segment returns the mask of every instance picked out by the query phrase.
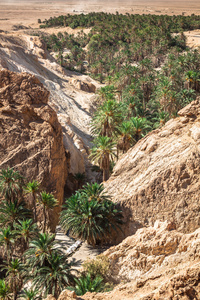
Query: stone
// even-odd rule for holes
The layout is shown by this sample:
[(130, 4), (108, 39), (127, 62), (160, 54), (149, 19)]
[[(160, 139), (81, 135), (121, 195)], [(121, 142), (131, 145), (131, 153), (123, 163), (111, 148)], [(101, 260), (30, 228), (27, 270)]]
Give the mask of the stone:
[(87, 81), (83, 81), (78, 79), (72, 79), (71, 82), (74, 87), (78, 89), (86, 92), (95, 93), (96, 91), (96, 86), (92, 83)]
[(56, 300), (55, 296), (54, 298), (53, 296), (54, 295), (49, 295), (43, 300)]
[(62, 292), (59, 297), (58, 300), (64, 300), (77, 299), (77, 297), (74, 291), (65, 290), (63, 291)]

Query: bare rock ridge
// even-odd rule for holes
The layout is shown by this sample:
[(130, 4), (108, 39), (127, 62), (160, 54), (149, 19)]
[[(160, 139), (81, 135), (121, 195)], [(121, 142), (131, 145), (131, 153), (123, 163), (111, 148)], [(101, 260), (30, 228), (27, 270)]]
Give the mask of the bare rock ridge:
[(110, 272), (115, 279), (122, 282), (112, 291), (107, 293), (92, 294), (88, 293), (77, 299), (91, 300), (89, 299), (102, 300), (126, 300), (130, 299), (139, 300), (179, 300), (200, 299), (200, 228), (189, 234), (184, 234), (175, 230), (169, 230), (171, 223), (156, 221), (153, 227), (139, 229), (135, 235), (126, 238), (122, 243), (107, 250), (104, 254), (109, 257), (111, 264)]
[(167, 220), (172, 222), (178, 231), (186, 233), (191, 232), (198, 228), (200, 224), (200, 118), (200, 99), (198, 99), (179, 111), (179, 117), (169, 121), (160, 129), (155, 130), (141, 140), (118, 161), (110, 178), (105, 184), (106, 189), (112, 196), (113, 201), (118, 203), (122, 206), (125, 218), (124, 233), (118, 236), (117, 242), (121, 241), (126, 237), (135, 233), (138, 228), (153, 224), (157, 220), (163, 221)]
[[(63, 131), (64, 147), (71, 152), (70, 158), (71, 162), (69, 172), (73, 174), (85, 172), (89, 164), (88, 159), (88, 149), (91, 145), (92, 140), (90, 130), (90, 125), (91, 115), (95, 108), (96, 102), (96, 98), (94, 92), (98, 84), (88, 76), (63, 69), (56, 61), (52, 55), (47, 51), (45, 45), (39, 37), (28, 35), (22, 32), (11, 33), (13, 34), (0, 33), (0, 69), (2, 68), (19, 73), (26, 72), (36, 76), (50, 92), (49, 100), (49, 104), (56, 112)], [(89, 178), (91, 174), (87, 174)]]
[[(19, 74), (3, 69), (0, 73), (0, 168), (13, 167), (18, 170), (29, 180), (35, 180), (39, 181), (44, 189), (48, 192), (52, 192), (60, 204), (62, 203), (64, 189), (67, 173), (67, 168), (63, 138), (62, 129), (55, 112), (48, 104), (49, 93), (35, 76), (24, 73)], [(58, 212), (61, 208), (57, 208), (57, 213), (54, 212), (51, 216), (51, 220), (50, 225), (52, 230), (54, 230), (58, 220)]]

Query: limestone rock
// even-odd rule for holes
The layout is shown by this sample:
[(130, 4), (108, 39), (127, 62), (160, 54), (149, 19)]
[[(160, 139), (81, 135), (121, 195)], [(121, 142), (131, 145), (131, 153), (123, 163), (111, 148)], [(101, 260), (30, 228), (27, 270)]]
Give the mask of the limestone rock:
[(122, 299), (125, 300), (131, 299), (138, 300), (165, 300), (200, 299), (200, 228), (194, 232), (189, 234), (185, 234), (172, 230), (168, 230), (170, 223), (157, 221), (153, 227), (139, 229), (135, 235), (126, 238), (122, 243), (107, 250), (104, 254), (110, 259), (111, 267), (111, 271), (113, 278), (121, 282), (114, 290), (108, 293), (102, 293), (94, 294), (86, 293), (81, 299), (109, 300), (113, 299), (118, 300)]
[[(10, 167), (20, 171), (27, 180), (37, 180), (47, 192), (52, 192), (61, 206), (63, 199), (63, 195), (67, 172), (67, 168), (65, 154), (65, 150), (63, 144), (62, 128), (58, 121), (56, 113), (48, 104), (49, 92), (43, 86), (35, 76), (24, 73), (19, 74), (3, 69), (0, 73), (0, 169)], [(51, 220), (50, 225), (52, 230), (54, 230), (58, 220), (58, 214), (60, 206), (50, 216)]]
[(120, 204), (123, 209), (125, 219), (125, 223), (123, 228), (124, 234), (119, 234), (112, 239), (116, 242), (120, 242), (126, 237), (135, 233), (138, 228), (153, 224), (157, 219), (162, 221), (167, 220), (174, 223), (178, 231), (185, 232), (185, 233), (194, 231), (200, 224), (200, 217), (199, 213), (200, 207), (200, 105), (200, 98), (183, 108), (179, 113), (180, 117), (170, 120), (160, 129), (155, 130), (142, 139), (119, 160), (116, 165), (113, 173), (109, 180), (105, 183), (105, 187), (112, 197), (113, 201)]

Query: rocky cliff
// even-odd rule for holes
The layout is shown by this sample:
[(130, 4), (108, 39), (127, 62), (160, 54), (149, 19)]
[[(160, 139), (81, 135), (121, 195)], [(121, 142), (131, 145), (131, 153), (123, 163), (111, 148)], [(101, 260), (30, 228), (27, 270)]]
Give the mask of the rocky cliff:
[[(63, 131), (64, 143), (64, 147), (71, 152), (69, 170), (71, 174), (84, 173), (87, 168), (89, 178), (94, 175), (89, 173), (87, 166), (91, 164), (88, 161), (88, 149), (91, 145), (92, 137), (91, 139), (90, 128), (91, 115), (95, 108), (96, 97), (93, 92), (100, 85), (85, 75), (63, 69), (50, 54), (46, 50), (45, 45), (38, 36), (31, 36), (21, 31), (10, 34), (4, 33), (0, 34), (0, 69), (2, 68), (19, 73), (26, 72), (35, 75), (44, 85), (50, 91), (49, 104), (56, 112)], [(69, 183), (69, 187), (73, 188), (73, 183)]]
[(200, 98), (187, 106), (179, 112), (179, 117), (168, 121), (165, 126), (152, 132), (142, 139), (119, 160), (110, 179), (105, 183), (105, 187), (112, 197), (113, 201), (118, 203), (122, 206), (125, 218), (124, 233), (118, 236), (118, 241), (122, 241), (126, 237), (135, 233), (138, 228), (148, 225), (152, 225), (157, 219), (162, 221), (168, 220), (174, 223), (178, 231), (187, 233), (193, 231), (199, 227), (200, 223), (200, 117)]
[[(49, 192), (52, 192), (61, 205), (63, 198), (64, 186), (66, 181), (67, 169), (65, 151), (63, 144), (63, 138), (62, 129), (55, 112), (48, 104), (49, 93), (43, 86), (36, 77), (25, 73), (19, 74), (6, 70), (0, 71), (0, 168), (13, 167), (18, 170), (29, 180), (35, 179), (41, 183), (41, 186)], [(58, 220), (58, 214), (59, 209), (51, 215), (51, 229), (54, 230)]]
[(139, 229), (135, 235), (126, 238), (122, 243), (107, 250), (104, 254), (109, 257), (111, 264), (111, 272), (113, 277), (122, 282), (112, 291), (108, 293), (92, 294), (88, 293), (77, 299), (91, 300), (89, 299), (102, 300), (126, 300), (130, 299), (139, 300), (179, 300), (200, 299), (200, 228), (190, 234), (184, 234), (171, 229), (171, 224), (165, 221), (164, 223), (156, 221), (153, 227)]

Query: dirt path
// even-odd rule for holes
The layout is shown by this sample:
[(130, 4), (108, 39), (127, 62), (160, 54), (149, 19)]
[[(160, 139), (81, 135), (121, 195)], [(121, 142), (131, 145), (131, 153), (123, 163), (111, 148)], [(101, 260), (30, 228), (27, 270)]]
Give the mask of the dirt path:
[[(79, 268), (83, 262), (89, 258), (92, 259), (96, 257), (98, 255), (105, 251), (109, 247), (98, 247), (94, 248), (86, 243), (84, 241), (81, 246), (75, 251), (71, 258), (76, 260), (77, 266), (75, 267)], [(56, 240), (58, 245), (62, 247), (63, 251), (66, 253), (68, 248), (73, 245), (76, 241), (76, 240), (66, 235), (59, 225), (57, 228), (56, 235)]]

